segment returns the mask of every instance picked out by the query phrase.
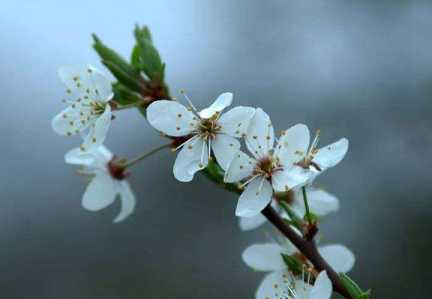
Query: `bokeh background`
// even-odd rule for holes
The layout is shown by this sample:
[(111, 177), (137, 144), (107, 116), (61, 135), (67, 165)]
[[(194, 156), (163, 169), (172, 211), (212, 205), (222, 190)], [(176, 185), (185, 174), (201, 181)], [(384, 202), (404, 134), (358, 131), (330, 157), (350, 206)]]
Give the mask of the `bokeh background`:
[[(199, 175), (192, 184), (176, 182), (170, 173), (175, 156), (166, 151), (150, 158), (135, 169), (130, 181), (138, 196), (136, 213), (125, 222), (117, 225), (111, 223), (119, 208), (118, 203), (99, 213), (86, 212), (79, 204), (86, 182), (63, 163), (63, 154), (78, 143), (78, 139), (57, 137), (50, 128), (50, 119), (64, 106), (60, 101), (64, 88), (56, 75), (59, 65), (101, 64), (91, 47), (90, 33), (95, 32), (109, 45), (128, 58), (133, 42), (132, 30), (135, 23), (148, 24), (167, 67), (168, 82), (174, 94), (185, 87), (197, 106), (204, 107), (222, 91), (233, 91), (237, 104), (260, 106), (272, 116), (275, 127), (283, 129), (301, 121), (322, 131), (322, 145), (347, 135), (352, 145), (344, 162), (321, 177), (317, 183), (338, 196), (341, 202), (341, 212), (327, 219), (322, 228), (326, 242), (343, 242), (357, 254), (357, 264), (351, 275), (365, 288), (373, 288), (375, 298), (429, 298), (432, 260), (430, 254), (432, 221), (431, 217), (432, 89), (432, 1), (288, 1), (284, 0), (254, 1), (94, 1), (2, 0), (0, 11), (0, 87), (2, 92), (0, 114), (1, 153), (0, 158), (0, 297), (6, 299), (36, 298), (44, 299), (226, 298), (251, 298), (263, 274), (252, 272), (240, 259), (242, 249), (255, 242), (265, 240), (270, 228), (241, 234), (234, 213), (236, 196), (217, 189)], [(119, 155), (131, 157), (163, 142), (136, 111), (118, 112), (107, 142), (108, 146)]]

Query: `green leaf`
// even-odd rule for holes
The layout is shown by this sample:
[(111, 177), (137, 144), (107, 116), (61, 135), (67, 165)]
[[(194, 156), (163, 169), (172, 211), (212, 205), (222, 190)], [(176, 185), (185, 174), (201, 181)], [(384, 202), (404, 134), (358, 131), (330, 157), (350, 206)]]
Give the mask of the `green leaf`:
[(370, 298), (371, 292), (370, 290), (367, 291), (363, 293), (363, 294), (356, 298), (354, 299), (366, 299)]
[(147, 40), (151, 42), (152, 42), (152, 38), (151, 33), (148, 27), (147, 26), (143, 26), (141, 29), (138, 24), (137, 26), (136, 24), (134, 32), (135, 38), (137, 41), (140, 40)]
[(125, 60), (116, 52), (102, 43), (102, 42), (94, 33), (93, 36), (94, 42), (93, 47), (98, 54), (102, 60), (102, 62), (112, 73), (116, 78), (119, 81), (130, 88), (136, 91), (140, 91), (140, 82), (141, 78), (139, 72), (137, 71)]
[(348, 276), (346, 274), (342, 273), (341, 275), (340, 273), (340, 277), (342, 284), (345, 288), (351, 295), (353, 298), (358, 299), (368, 299), (370, 296), (370, 290), (365, 292)]
[(125, 72), (119, 67), (115, 64), (113, 62), (109, 61), (102, 60), (102, 63), (107, 67), (120, 83), (121, 83), (133, 90), (137, 92), (141, 91), (144, 87), (142, 86), (141, 85), (138, 78), (130, 76), (131, 75)]
[(138, 25), (135, 29), (135, 34), (136, 44), (132, 52), (131, 58), (131, 62), (134, 68), (145, 73), (147, 77), (156, 82), (162, 83), (164, 79), (164, 66), (162, 62), (159, 54), (156, 48), (154, 47), (149, 29), (146, 27), (140, 28)]
[[(309, 214), (310, 219), (312, 223), (318, 223), (319, 217), (315, 214), (311, 212)], [(304, 218), (304, 220), (310, 220), (307, 217), (307, 215), (305, 215)]]
[(302, 273), (303, 269), (303, 265), (301, 261), (296, 257), (281, 253), (281, 255), (285, 263), (290, 270), (296, 275), (298, 275)]
[(142, 101), (143, 99), (140, 95), (122, 84), (118, 82), (113, 84), (114, 97), (114, 101), (119, 104), (122, 105), (127, 105)]

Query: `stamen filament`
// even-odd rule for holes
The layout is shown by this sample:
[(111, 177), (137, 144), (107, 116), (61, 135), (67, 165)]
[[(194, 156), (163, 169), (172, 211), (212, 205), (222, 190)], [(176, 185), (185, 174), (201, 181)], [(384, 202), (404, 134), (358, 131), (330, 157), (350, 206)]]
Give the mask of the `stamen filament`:
[(199, 137), (200, 136), (196, 135), (191, 138), (187, 140), (175, 148), (174, 151), (176, 151), (186, 145), (195, 140), (195, 139)]
[(192, 102), (186, 93), (186, 91), (184, 90), (180, 90), (180, 93), (183, 95), (190, 106), (195, 113), (195, 114), (199, 116), (198, 110), (196, 108), (193, 104)]
[(258, 175), (255, 175), (250, 178), (238, 187), (242, 188), (248, 184), (252, 182), (252, 181), (262, 175), (260, 174), (256, 174)]

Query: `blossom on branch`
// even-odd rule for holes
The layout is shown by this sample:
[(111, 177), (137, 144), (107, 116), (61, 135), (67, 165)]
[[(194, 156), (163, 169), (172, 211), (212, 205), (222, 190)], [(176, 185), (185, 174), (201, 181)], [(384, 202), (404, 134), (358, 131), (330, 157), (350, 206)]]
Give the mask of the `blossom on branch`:
[[(264, 243), (252, 245), (245, 250), (242, 255), (243, 261), (250, 267), (256, 271), (265, 272), (270, 272), (261, 283), (258, 289), (258, 294), (265, 294), (269, 295), (274, 285), (279, 283), (279, 278), (288, 275), (289, 271), (288, 267), (283, 258), (282, 255), (294, 256), (305, 262), (304, 263), (307, 268), (312, 267), (307, 260), (290, 242), (284, 242), (283, 245), (276, 243)], [(345, 246), (337, 244), (320, 246), (319, 245), (318, 250), (320, 254), (335, 271), (339, 273), (344, 273), (348, 272), (353, 268), (355, 261), (354, 254)], [(266, 298), (261, 296), (257, 296), (257, 298)]]
[(187, 139), (176, 149), (181, 149), (177, 157), (173, 168), (173, 172), (176, 179), (182, 182), (188, 182), (192, 180), (196, 172), (203, 169), (208, 165), (208, 161), (212, 152), (221, 168), (226, 169), (229, 163), (240, 148), (240, 142), (235, 138), (240, 138), (244, 136), (248, 127), (249, 123), (255, 112), (255, 108), (239, 106), (234, 108), (223, 114), (220, 113), (227, 107), (231, 105), (233, 97), (231, 93), (222, 93), (211, 106), (201, 111), (197, 111), (191, 102), (189, 108), (175, 101), (162, 100), (156, 101), (147, 108), (147, 119), (152, 126), (159, 131), (171, 137), (181, 137)]
[(321, 172), (327, 168), (335, 165), (341, 160), (347, 151), (348, 141), (343, 139), (319, 151), (315, 150), (316, 140), (306, 154), (305, 152), (309, 145), (309, 130), (305, 125), (301, 124), (296, 125), (285, 131), (275, 146), (274, 130), (269, 116), (258, 107), (246, 134), (246, 145), (252, 157), (240, 151), (233, 158), (225, 174), (225, 182), (231, 183), (243, 181), (244, 190), (239, 199), (236, 210), (236, 216), (251, 217), (261, 212), (271, 201), (273, 193), (287, 192), (295, 188), (306, 185)]
[(66, 97), (63, 101), (68, 104), (67, 108), (53, 118), (52, 123), (52, 127), (56, 133), (66, 136), (71, 136), (87, 130), (88, 131), (80, 148), (83, 151), (98, 147), (103, 144), (108, 130), (110, 126), (112, 117), (111, 108), (109, 102), (113, 96), (111, 82), (92, 66), (88, 66), (86, 69), (82, 70), (64, 67), (59, 69), (59, 75), (61, 79), (66, 86)]
[(317, 276), (312, 286), (310, 279), (310, 273), (308, 273), (307, 277), (302, 277), (302, 279), (294, 277), (290, 272), (275, 272), (267, 276), (263, 281), (261, 287), (256, 294), (256, 299), (330, 299), (333, 289), (332, 284), (325, 271), (321, 271)]
[(113, 155), (104, 145), (97, 148), (92, 148), (87, 151), (83, 151), (79, 148), (73, 149), (66, 153), (65, 158), (65, 163), (81, 166), (80, 173), (91, 176), (92, 178), (86, 189), (82, 199), (82, 204), (85, 209), (91, 211), (98, 211), (108, 206), (114, 202), (118, 196), (121, 201), (121, 206), (120, 213), (115, 217), (114, 222), (120, 222), (127, 218), (134, 210), (136, 200), (128, 182), (125, 179), (127, 175), (121, 167), (117, 165)]
[[(339, 207), (339, 201), (337, 197), (323, 190), (311, 187), (307, 187), (308, 202), (310, 210), (315, 216), (321, 217), (329, 214), (338, 211)], [(306, 211), (302, 194), (301, 189), (297, 188), (289, 192), (290, 201), (288, 203), (295, 214), (302, 219), (305, 217)], [(268, 220), (261, 214), (257, 214), (256, 216), (250, 217), (239, 217), (239, 226), (242, 231), (247, 231), (255, 229), (264, 224)], [(275, 200), (272, 205), (276, 210), (280, 212), (281, 216), (286, 219), (291, 219), (278, 204)]]

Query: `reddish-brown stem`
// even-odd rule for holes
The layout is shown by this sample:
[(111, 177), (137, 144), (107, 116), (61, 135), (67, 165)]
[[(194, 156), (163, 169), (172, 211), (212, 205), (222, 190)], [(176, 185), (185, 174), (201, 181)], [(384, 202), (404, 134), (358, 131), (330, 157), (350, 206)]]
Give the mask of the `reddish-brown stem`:
[(326, 271), (329, 277), (333, 284), (334, 291), (335, 291), (343, 296), (348, 299), (354, 299), (343, 286), (340, 279), (338, 274), (335, 271), (323, 258), (318, 251), (316, 244), (313, 239), (309, 240), (305, 239), (293, 230), (290, 226), (286, 224), (277, 212), (269, 205), (261, 213), (285, 236), (295, 245), (298, 249), (313, 265), (318, 271)]

